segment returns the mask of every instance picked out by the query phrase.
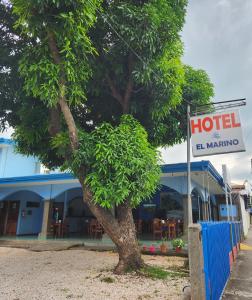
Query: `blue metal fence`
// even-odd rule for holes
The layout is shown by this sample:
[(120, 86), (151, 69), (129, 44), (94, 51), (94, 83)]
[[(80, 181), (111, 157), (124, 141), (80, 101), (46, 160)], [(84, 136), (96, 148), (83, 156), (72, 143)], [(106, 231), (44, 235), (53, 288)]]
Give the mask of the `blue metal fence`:
[(237, 253), (239, 248), (239, 244), (241, 240), (241, 235), (242, 231), (240, 222), (201, 222), (202, 232), (202, 239), (204, 262), (205, 285), (206, 287), (206, 300), (219, 300), (221, 297), (224, 289), (229, 277), (232, 265), (233, 259), (235, 259)]

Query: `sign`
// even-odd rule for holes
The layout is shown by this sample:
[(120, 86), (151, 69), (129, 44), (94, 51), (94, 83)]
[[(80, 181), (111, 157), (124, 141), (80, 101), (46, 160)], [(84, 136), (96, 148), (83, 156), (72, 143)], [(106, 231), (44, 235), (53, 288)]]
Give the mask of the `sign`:
[(242, 132), (241, 124), (238, 110), (233, 110), (233, 111), (218, 113), (203, 115), (196, 116), (190, 118), (190, 122), (192, 142), (192, 151), (194, 157), (227, 153), (240, 152), (245, 151), (245, 147), (243, 139)]
[(227, 209), (228, 210), (229, 208), (229, 213), (231, 217), (237, 217), (237, 206), (235, 205), (228, 205), (228, 209), (226, 204), (222, 204), (218, 206), (220, 207), (219, 208), (220, 216), (223, 217), (227, 217), (228, 215)]

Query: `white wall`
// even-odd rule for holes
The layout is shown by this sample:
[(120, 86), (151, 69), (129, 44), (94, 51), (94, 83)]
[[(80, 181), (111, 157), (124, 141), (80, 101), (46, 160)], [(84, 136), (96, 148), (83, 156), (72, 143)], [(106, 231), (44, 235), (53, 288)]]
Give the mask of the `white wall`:
[(244, 235), (247, 236), (250, 225), (250, 215), (248, 211), (246, 211), (244, 201), (244, 200), (239, 194), (240, 204), (242, 219)]
[(37, 159), (31, 156), (26, 156), (19, 154), (14, 151), (14, 145), (8, 145), (5, 147), (0, 148), (0, 178), (7, 177), (27, 176), (36, 174), (38, 169), (37, 163), (38, 161)]

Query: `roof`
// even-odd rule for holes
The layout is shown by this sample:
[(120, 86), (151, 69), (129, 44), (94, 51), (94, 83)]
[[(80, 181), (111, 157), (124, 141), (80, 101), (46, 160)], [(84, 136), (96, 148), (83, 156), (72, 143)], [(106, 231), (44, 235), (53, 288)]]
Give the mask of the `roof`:
[(28, 176), (12, 177), (0, 178), (0, 186), (3, 185), (13, 185), (31, 183), (47, 183), (64, 181), (68, 180), (74, 181), (75, 179), (75, 177), (70, 173), (59, 173), (55, 174), (43, 174)]
[(231, 185), (232, 189), (241, 190), (245, 189), (245, 185), (243, 184), (233, 184)]
[(10, 145), (14, 144), (13, 140), (5, 138), (0, 138), (0, 145)]
[[(202, 171), (203, 172), (207, 172), (211, 174), (213, 178), (217, 181), (219, 185), (223, 187), (224, 185), (223, 179), (222, 177), (214, 167), (211, 163), (210, 161), (206, 161), (202, 160), (202, 161), (195, 162), (191, 162), (191, 172), (198, 172)], [(174, 164), (166, 164), (161, 166), (162, 172), (163, 173), (182, 173), (187, 172), (187, 163), (178, 163)]]

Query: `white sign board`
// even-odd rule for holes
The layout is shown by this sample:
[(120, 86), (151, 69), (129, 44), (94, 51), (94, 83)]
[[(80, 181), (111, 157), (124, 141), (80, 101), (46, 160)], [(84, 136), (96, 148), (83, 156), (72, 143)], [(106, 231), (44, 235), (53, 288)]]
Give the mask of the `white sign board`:
[(238, 110), (234, 110), (232, 111), (225, 112), (203, 115), (196, 116), (190, 118), (190, 122), (192, 143), (192, 151), (194, 157), (227, 153), (240, 152), (245, 151), (245, 147), (243, 139), (242, 132), (241, 124)]

